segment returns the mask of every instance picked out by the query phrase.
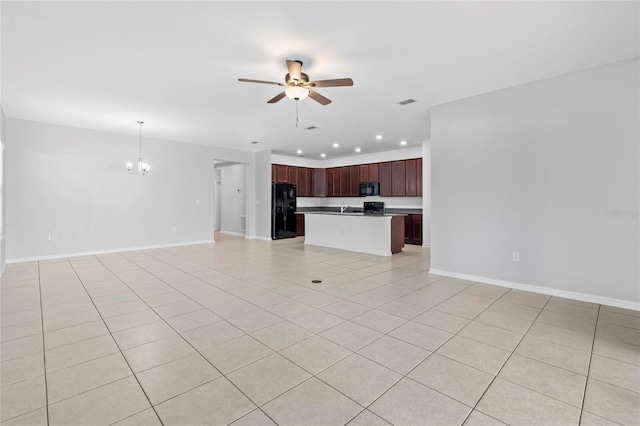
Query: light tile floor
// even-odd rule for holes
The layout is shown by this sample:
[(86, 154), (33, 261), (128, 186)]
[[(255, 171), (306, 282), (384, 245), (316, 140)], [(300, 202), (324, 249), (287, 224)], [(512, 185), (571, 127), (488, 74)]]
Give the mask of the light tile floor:
[(264, 242), (219, 235), (215, 244), (130, 252), (8, 265), (1, 283), (1, 421), (4, 425), (196, 425), (200, 424), (269, 425), (359, 425), (640, 424), (640, 312), (632, 311), (454, 279), (429, 274), (429, 249), (411, 246), (393, 257), (379, 257), (302, 245), (302, 239)]

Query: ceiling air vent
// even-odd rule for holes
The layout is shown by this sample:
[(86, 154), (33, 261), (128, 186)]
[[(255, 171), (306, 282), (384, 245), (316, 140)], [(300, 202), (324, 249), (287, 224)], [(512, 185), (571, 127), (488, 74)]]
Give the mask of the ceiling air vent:
[(411, 98), (401, 101), (400, 101), (396, 103), (403, 106), (406, 105), (411, 104), (416, 102), (416, 100)]
[(319, 127), (314, 126), (310, 126), (305, 128), (307, 130), (314, 130), (318, 128)]

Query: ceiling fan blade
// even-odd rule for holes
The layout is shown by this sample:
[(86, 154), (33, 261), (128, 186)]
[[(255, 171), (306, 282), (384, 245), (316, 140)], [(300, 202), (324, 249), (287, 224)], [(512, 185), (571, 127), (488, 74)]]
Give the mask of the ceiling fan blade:
[(350, 78), (343, 78), (339, 79), (324, 80), (308, 82), (308, 86), (313, 87), (328, 87), (349, 86), (353, 86), (353, 80)]
[(249, 79), (239, 78), (238, 81), (243, 82), (257, 83), (264, 84), (269, 84), (283, 86), (285, 85), (282, 83), (268, 81)]
[(302, 77), (301, 69), (302, 63), (298, 61), (286, 60), (286, 62), (288, 69), (289, 74), (292, 80), (296, 81), (300, 81)]
[(323, 105), (327, 105), (332, 102), (331, 100), (318, 93), (311, 89), (309, 89), (309, 97), (321, 104)]
[(284, 91), (282, 92), (273, 98), (268, 101), (267, 103), (275, 103), (279, 101), (285, 97), (286, 95), (286, 93)]

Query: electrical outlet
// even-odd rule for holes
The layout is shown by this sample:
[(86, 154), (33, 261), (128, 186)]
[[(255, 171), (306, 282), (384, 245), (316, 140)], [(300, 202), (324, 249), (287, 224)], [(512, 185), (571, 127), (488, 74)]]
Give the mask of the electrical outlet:
[(200, 205), (200, 200), (196, 200), (195, 203), (196, 205)]
[(177, 226), (173, 226), (175, 227), (172, 227), (172, 232), (177, 232), (178, 229)]
[(54, 235), (52, 234), (48, 234), (48, 240), (50, 241), (54, 240)]
[(513, 252), (513, 261), (515, 262), (519, 262), (520, 258), (520, 256), (519, 252)]

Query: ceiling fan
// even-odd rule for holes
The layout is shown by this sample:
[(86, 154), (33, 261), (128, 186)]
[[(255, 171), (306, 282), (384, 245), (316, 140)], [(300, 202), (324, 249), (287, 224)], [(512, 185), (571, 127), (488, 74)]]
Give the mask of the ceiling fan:
[(268, 101), (268, 103), (275, 103), (287, 96), (295, 100), (305, 99), (308, 96), (322, 105), (328, 105), (332, 101), (312, 89), (315, 88), (324, 87), (352, 86), (354, 81), (350, 78), (346, 78), (326, 80), (309, 81), (309, 76), (301, 71), (302, 61), (296, 60), (286, 60), (288, 71), (285, 77), (285, 83), (272, 82), (268, 81), (239, 78), (239, 82), (246, 82), (277, 85), (285, 87), (284, 91)]

